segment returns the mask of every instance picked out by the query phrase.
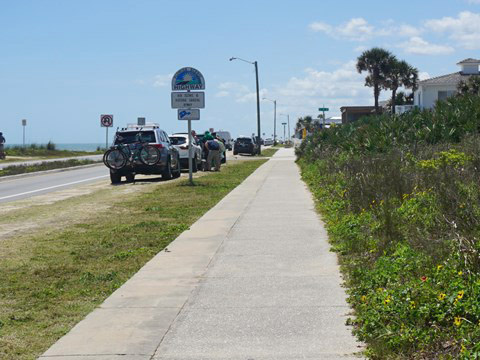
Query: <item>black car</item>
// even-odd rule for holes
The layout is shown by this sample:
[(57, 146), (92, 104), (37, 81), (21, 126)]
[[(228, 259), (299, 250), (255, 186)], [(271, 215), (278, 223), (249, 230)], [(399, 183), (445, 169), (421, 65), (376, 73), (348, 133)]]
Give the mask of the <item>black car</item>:
[(254, 155), (259, 154), (259, 149), (258, 145), (253, 137), (240, 137), (238, 138), (237, 138), (234, 144), (233, 150), (233, 154), (235, 155), (240, 154), (247, 154)]
[[(181, 173), (179, 152), (171, 143), (167, 133), (154, 124), (149, 126), (130, 126), (116, 132), (113, 148), (123, 147), (122, 148), (128, 147), (130, 152), (134, 152), (142, 144), (148, 144), (158, 149), (158, 158), (153, 165), (147, 165), (143, 163), (136, 158), (132, 158), (117, 168), (110, 166), (110, 176), (112, 184), (119, 183), (124, 175), (127, 181), (132, 183), (136, 174), (147, 174), (145, 175), (158, 174), (167, 180), (174, 178), (179, 177)], [(103, 160), (107, 161), (106, 165), (108, 166), (108, 158)]]

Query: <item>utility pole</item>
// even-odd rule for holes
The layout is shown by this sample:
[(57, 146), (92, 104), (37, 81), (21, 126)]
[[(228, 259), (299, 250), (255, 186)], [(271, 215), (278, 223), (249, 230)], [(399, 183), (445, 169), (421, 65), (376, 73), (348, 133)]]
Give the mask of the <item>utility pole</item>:
[(285, 136), (286, 138), (285, 130), (286, 132), (285, 126), (288, 124), (284, 122), (282, 124), (284, 128), (283, 131), (284, 129), (284, 141), (285, 143), (286, 139)]
[(276, 141), (276, 102), (277, 102), (276, 100), (272, 100), (268, 98), (264, 97), (263, 96), (263, 100), (267, 100), (273, 102), (274, 106), (274, 132), (273, 136), (274, 144), (275, 146), (277, 142)]
[(291, 140), (290, 131), (290, 125), (289, 118), (289, 114), (287, 115), (288, 125), (288, 135), (289, 141)]
[(258, 64), (256, 60), (254, 63), (255, 67), (256, 79), (256, 87), (257, 107), (257, 132), (258, 136), (257, 140), (258, 146), (258, 153), (260, 156), (261, 152), (261, 141), (260, 137), (261, 133), (260, 116), (260, 108), (259, 87), (258, 68)]

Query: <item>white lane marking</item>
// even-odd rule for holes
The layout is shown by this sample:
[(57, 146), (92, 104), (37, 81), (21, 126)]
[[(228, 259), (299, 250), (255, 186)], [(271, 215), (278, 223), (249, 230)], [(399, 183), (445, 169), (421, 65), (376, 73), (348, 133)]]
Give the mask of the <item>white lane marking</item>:
[(102, 178), (110, 176), (108, 175), (102, 175), (104, 176), (99, 176), (82, 180), (72, 182), (53, 186), (48, 187), (40, 189), (34, 190), (2, 197), (0, 197), (0, 201), (6, 199), (20, 196), (34, 193), (52, 189), (66, 186), (76, 184)]

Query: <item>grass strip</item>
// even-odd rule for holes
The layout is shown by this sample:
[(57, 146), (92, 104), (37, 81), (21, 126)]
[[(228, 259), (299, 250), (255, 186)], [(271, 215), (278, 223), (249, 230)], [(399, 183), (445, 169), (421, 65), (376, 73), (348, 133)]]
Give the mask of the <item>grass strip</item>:
[(229, 165), (223, 168), (221, 172), (208, 174), (195, 180), (196, 186), (188, 186), (186, 180), (165, 184), (148, 193), (130, 195), (112, 209), (98, 213), (95, 220), (77, 224), (61, 229), (54, 229), (47, 234), (6, 240), (0, 243), (0, 359), (35, 359), (134, 274), (149, 260), (204, 214), (262, 164), (266, 160), (252, 160)]
[(43, 162), (38, 164), (26, 165), (16, 165), (8, 166), (0, 170), (0, 177), (4, 176), (8, 176), (21, 174), (42, 171), (57, 169), (73, 167), (99, 163), (99, 161), (87, 160), (89, 159), (84, 160), (70, 159), (72, 160), (61, 161), (57, 161)]
[(260, 156), (263, 157), (272, 157), (278, 150), (278, 148), (266, 148), (268, 149), (263, 149)]

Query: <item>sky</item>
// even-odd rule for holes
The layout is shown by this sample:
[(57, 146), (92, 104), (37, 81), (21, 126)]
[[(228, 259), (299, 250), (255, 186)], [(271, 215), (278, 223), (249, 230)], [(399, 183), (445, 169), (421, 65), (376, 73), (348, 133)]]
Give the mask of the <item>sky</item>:
[[(422, 79), (458, 71), (457, 62), (467, 57), (480, 58), (480, 0), (405, 0), (401, 2), (363, 0), (280, 0), (274, 1), (172, 0), (0, 0), (0, 128), (9, 143), (22, 143), (21, 119), (27, 119), (26, 143), (101, 143), (105, 141), (105, 129), (100, 127), (100, 114), (114, 114), (114, 128), (136, 122), (137, 117), (146, 117), (147, 122), (156, 122), (169, 133), (186, 131), (187, 122), (177, 120), (177, 113), (170, 105), (171, 77), (180, 68), (188, 66), (198, 69), (206, 79), (205, 108), (201, 110), (201, 120), (193, 122), (193, 128), (198, 131), (214, 128), (230, 131), (234, 137), (256, 133), (255, 66), (241, 61), (229, 61), (230, 56), (258, 62), (261, 97), (277, 101), (277, 134), (283, 135), (282, 123), (289, 114), (291, 129), (299, 116), (318, 116), (318, 107), (329, 107), (328, 116), (339, 115), (341, 105), (373, 105), (373, 90), (364, 86), (365, 74), (358, 74), (355, 68), (356, 58), (365, 50), (375, 46), (383, 47), (418, 68)], [(269, 138), (273, 133), (273, 102), (261, 100), (262, 133)], [(390, 94), (382, 91), (383, 100)]]

